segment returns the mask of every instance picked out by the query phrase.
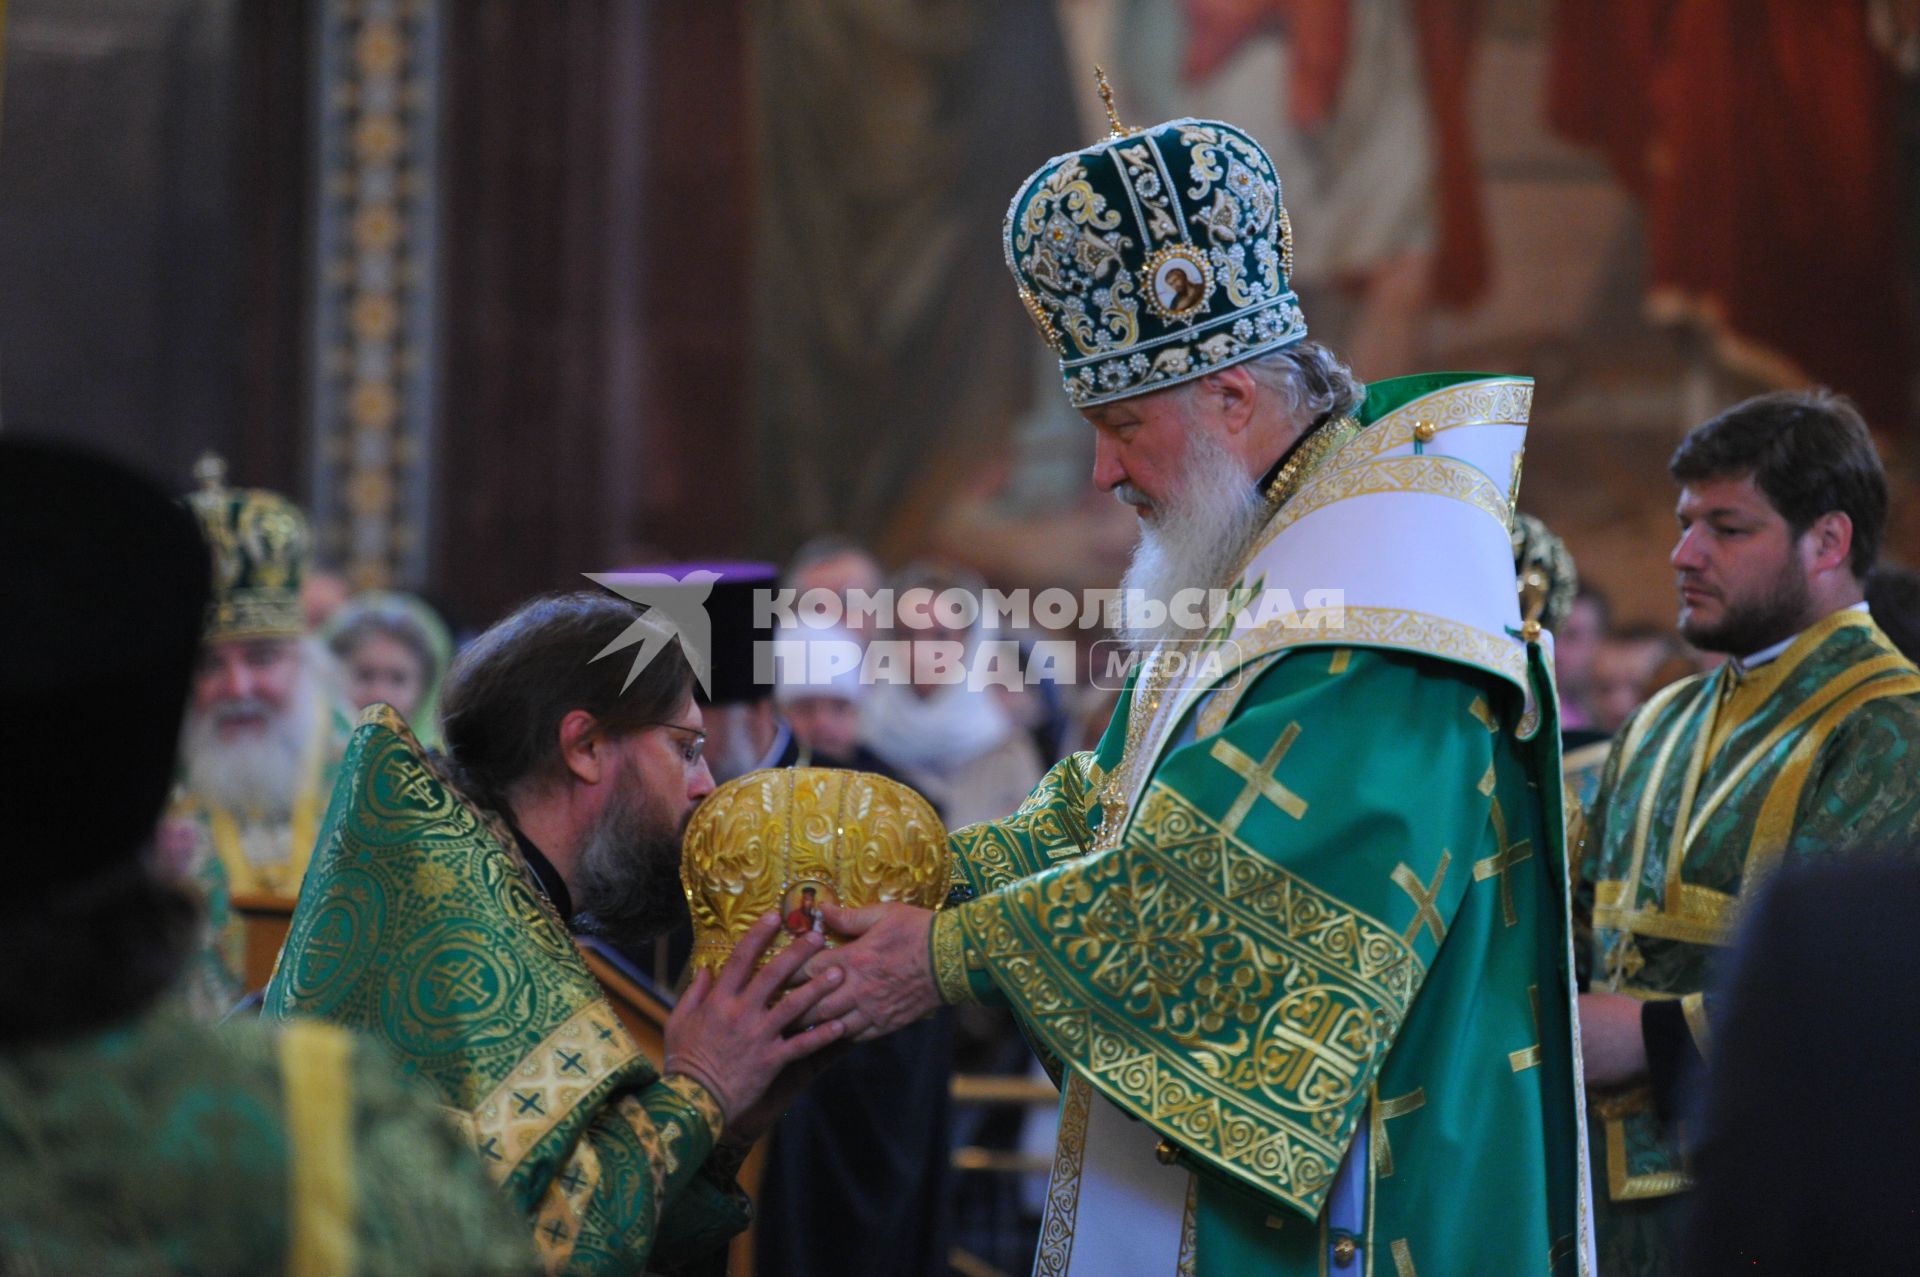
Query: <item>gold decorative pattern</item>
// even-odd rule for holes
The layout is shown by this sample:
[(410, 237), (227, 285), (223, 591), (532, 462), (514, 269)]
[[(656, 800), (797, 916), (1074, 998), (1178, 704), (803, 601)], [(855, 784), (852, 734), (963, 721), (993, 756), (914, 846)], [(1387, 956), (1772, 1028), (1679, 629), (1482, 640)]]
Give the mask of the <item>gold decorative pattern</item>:
[(1785, 849), (1816, 759), (1846, 719), (1869, 703), (1886, 698), (1920, 695), (1920, 674), (1907, 672), (1858, 687), (1826, 705), (1819, 718), (1803, 733), (1780, 768), (1762, 804), (1743, 867), (1742, 892), (1751, 891), (1770, 872)]
[(1415, 441), (1415, 428), (1422, 420), (1431, 424), (1434, 436), (1452, 429), (1501, 424), (1524, 425), (1529, 421), (1534, 389), (1530, 379), (1497, 378), (1445, 387), (1410, 402), (1381, 417), (1366, 429), (1352, 447), (1344, 451), (1337, 464), (1344, 466), (1369, 461), (1397, 448), (1410, 447)]
[(1401, 939), (1410, 949), (1423, 928), (1429, 931), (1436, 946), (1443, 943), (1446, 927), (1435, 906), (1451, 861), (1450, 851), (1443, 851), (1431, 886), (1421, 882), (1417, 874), (1404, 862), (1397, 865), (1391, 874), (1391, 880), (1410, 897), (1415, 906), (1415, 916)]
[[(1794, 709), (1735, 761), (1703, 800), (1695, 802), (1716, 741), (1725, 741), (1766, 699), (1728, 691), (1734, 675), (1722, 670), (1719, 685), (1700, 690), (1695, 703), (1667, 726), (1637, 808), (1627, 877), (1597, 883), (1593, 926), (1628, 934), (1720, 947), (1731, 945), (1740, 897), (1682, 880), (1687, 851), (1707, 822), (1753, 772), (1791, 733), (1801, 735), (1769, 788), (1748, 849), (1741, 893), (1758, 882), (1786, 842), (1804, 783), (1825, 741), (1853, 711), (1879, 697), (1920, 694), (1920, 677), (1903, 657), (1891, 653), (1857, 663)], [(1657, 898), (1639, 901), (1637, 886), (1646, 857), (1654, 806), (1679, 743), (1696, 719), (1700, 721), (1684, 776), (1663, 885)], [(1636, 715), (1620, 754), (1623, 769), (1644, 741), (1651, 723), (1684, 688), (1700, 688), (1700, 678), (1667, 689)], [(1780, 660), (1797, 664), (1830, 634), (1847, 625), (1871, 624), (1862, 614), (1847, 612), (1826, 620), (1802, 636)], [(1770, 665), (1748, 678), (1770, 675), (1769, 687), (1779, 685)]]
[(495, 1182), (504, 1182), (542, 1139), (615, 1072), (639, 1055), (638, 1048), (607, 1003), (599, 1000), (584, 1006), (527, 1053), (518, 1066), (461, 1119), (475, 1146), (489, 1148), (499, 1155), (484, 1161)]
[(1309, 515), (1343, 501), (1378, 495), (1428, 494), (1458, 501), (1485, 512), (1506, 531), (1506, 501), (1495, 484), (1471, 463), (1446, 456), (1384, 457), (1355, 464), (1342, 455), (1333, 467), (1306, 484), (1265, 527), (1246, 559), (1249, 563), (1267, 548), (1279, 535)]
[(943, 911), (935, 916), (932, 923), (930, 943), (932, 962), (937, 987), (943, 1002), (949, 1005), (963, 1005), (977, 1002), (968, 979), (964, 932), (954, 914)]
[(1081, 408), (1170, 387), (1303, 339), (1307, 326), (1281, 267), (1291, 256), (1290, 232), (1270, 160), (1251, 137), (1222, 122), (1189, 120), (1115, 133), (1090, 147), (1051, 160), (1023, 183), (1010, 204), (1003, 232), (1003, 252), (1017, 287), (1030, 295), (1043, 335), (1058, 334), (1062, 381), (1071, 402)]
[(600, 1159), (589, 1140), (580, 1140), (575, 1144), (542, 1194), (533, 1212), (533, 1233), (536, 1250), (545, 1273), (555, 1275), (563, 1273), (578, 1243), (582, 1217), (603, 1173)]
[(1077, 1222), (1077, 1211), (1084, 1166), (1093, 1087), (1076, 1072), (1067, 1076), (1059, 1119), (1055, 1156), (1041, 1226), (1034, 1267), (1034, 1277), (1064, 1277), (1068, 1271)]
[(1424, 1088), (1416, 1087), (1414, 1091), (1392, 1099), (1382, 1100), (1376, 1094), (1371, 1109), (1370, 1142), (1373, 1151), (1375, 1172), (1381, 1178), (1392, 1177), (1395, 1169), (1387, 1123), (1395, 1119), (1406, 1116), (1424, 1107), (1427, 1101)]
[[(937, 814), (921, 795), (898, 782), (867, 773), (821, 768), (790, 768), (755, 771), (720, 786), (695, 812), (684, 838), (682, 873), (695, 935), (692, 964), (717, 969), (755, 920), (773, 910), (788, 918), (799, 905), (800, 891), (813, 890), (815, 901), (853, 907), (893, 900), (933, 909), (943, 902), (952, 883), (947, 838)], [(769, 958), (792, 941), (784, 931), (769, 949)]]
[(1391, 1244), (1391, 1253), (1395, 1265), (1396, 1277), (1418, 1277), (1411, 1255), (1408, 1239), (1402, 1238), (1394, 1240)]
[(1602, 1119), (1605, 1131), (1609, 1199), (1615, 1202), (1645, 1200), (1671, 1196), (1691, 1189), (1695, 1182), (1683, 1147), (1683, 1170), (1632, 1174), (1626, 1146), (1626, 1124), (1629, 1119), (1649, 1113), (1652, 1107), (1651, 1089), (1643, 1084), (1627, 1091), (1595, 1100), (1594, 1113)]
[(351, 583), (362, 589), (419, 582), (426, 573), (428, 545), (417, 532), (427, 524), (433, 441), (437, 250), (434, 201), (438, 107), (439, 5), (393, 0), (335, 0), (320, 7), (317, 26), (318, 150), (322, 170), (317, 181), (312, 274), (316, 343), (312, 358), (313, 506), (323, 551), (343, 564)]
[(1048, 855), (1050, 861), (1080, 854), (1095, 841), (1085, 821), (1098, 770), (1092, 753), (1081, 751), (1053, 766), (1009, 819), (966, 826), (950, 835), (954, 885), (988, 892), (1004, 887), (1044, 867), (1038, 863), (1024, 863), (1020, 858), (1023, 844), (1007, 830), (1009, 826), (1021, 829)]
[(1432, 654), (1484, 669), (1524, 687), (1526, 675), (1526, 648), (1506, 635), (1496, 635), (1449, 618), (1407, 610), (1348, 605), (1340, 611), (1339, 624), (1320, 628), (1287, 627), (1281, 620), (1270, 621), (1235, 638), (1245, 661), (1301, 644), (1327, 645), (1331, 643)]
[[(1498, 797), (1491, 798), (1491, 820), (1499, 852), (1474, 864), (1473, 873), (1475, 882), (1482, 882), (1497, 877), (1499, 881), (1504, 926), (1511, 927), (1517, 924), (1518, 918), (1514, 901), (1511, 872), (1515, 865), (1532, 858), (1532, 844), (1528, 838), (1509, 843), (1505, 816)], [(1491, 794), (1491, 786), (1484, 791)]]
[(1298, 722), (1292, 722), (1282, 731), (1264, 757), (1256, 761), (1228, 741), (1218, 740), (1209, 749), (1209, 757), (1240, 777), (1246, 783), (1222, 821), (1222, 828), (1229, 835), (1237, 834), (1240, 826), (1259, 800), (1267, 801), (1298, 822), (1305, 817), (1309, 805), (1278, 780), (1273, 774), (1300, 735), (1301, 730)]
[(1362, 428), (1355, 417), (1343, 416), (1314, 430), (1296, 446), (1266, 489), (1265, 499), (1277, 510), (1287, 502), (1310, 477), (1319, 471), (1327, 460), (1337, 453), (1361, 433)]
[[(1405, 1015), (1425, 966), (1399, 933), (1283, 869), (1224, 831), (1178, 793), (1156, 780), (1130, 827), (1127, 840), (1153, 848), (1153, 856), (1091, 856), (1084, 864), (1099, 906), (1087, 912), (1053, 875), (1012, 885), (1007, 910), (957, 913), (1041, 1038), (1065, 1050), (1109, 1099), (1181, 1144), (1189, 1157), (1262, 1187), (1307, 1214), (1331, 1183), (1363, 1106), (1354, 1103)], [(1063, 984), (1083, 980), (1114, 999), (1112, 1005), (1067, 997)], [(1169, 1055), (1159, 1048), (1169, 1037), (1186, 1045), (1184, 1054)]]

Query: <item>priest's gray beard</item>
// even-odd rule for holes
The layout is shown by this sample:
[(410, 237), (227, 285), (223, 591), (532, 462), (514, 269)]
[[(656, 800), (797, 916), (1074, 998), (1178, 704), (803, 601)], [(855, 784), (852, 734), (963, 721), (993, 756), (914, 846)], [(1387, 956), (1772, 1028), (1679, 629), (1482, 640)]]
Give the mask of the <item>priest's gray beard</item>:
[[(252, 821), (276, 823), (289, 819), (302, 778), (301, 767), (331, 682), (325, 652), (303, 642), (300, 653), (300, 675), (288, 703), (277, 711), (262, 698), (249, 697), (204, 711), (190, 710), (184, 725), (181, 749), (189, 792), (204, 801)], [(265, 715), (265, 729), (222, 739), (217, 728), (228, 718)]]
[(579, 855), (574, 903), (580, 927), (630, 951), (671, 931), (689, 916), (680, 878), (681, 844), (685, 821), (676, 822), (648, 792), (637, 769), (627, 771)]
[[(1136, 653), (1144, 654), (1162, 642), (1199, 636), (1206, 628), (1181, 626), (1171, 606), (1182, 591), (1219, 591), (1231, 584), (1229, 577), (1265, 522), (1267, 506), (1239, 460), (1212, 434), (1198, 427), (1190, 428), (1183, 457), (1184, 478), (1179, 492), (1156, 504), (1131, 484), (1121, 484), (1114, 493), (1125, 504), (1151, 506), (1122, 582), (1124, 608), (1121, 638)], [(1144, 614), (1135, 601), (1144, 599), (1170, 606), (1158, 618)]]

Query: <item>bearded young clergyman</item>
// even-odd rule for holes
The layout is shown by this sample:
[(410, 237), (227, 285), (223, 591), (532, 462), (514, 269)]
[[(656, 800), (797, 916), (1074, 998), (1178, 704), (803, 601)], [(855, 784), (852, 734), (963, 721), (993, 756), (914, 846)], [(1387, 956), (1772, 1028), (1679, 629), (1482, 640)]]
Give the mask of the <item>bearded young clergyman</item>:
[(1693, 429), (1668, 463), (1677, 485), (1679, 534), (1671, 556), (1679, 603), (1679, 630), (1693, 646), (1729, 657), (1718, 669), (1662, 688), (1615, 735), (1588, 813), (1577, 917), (1591, 923), (1589, 989), (1580, 999), (1581, 1040), (1591, 1092), (1597, 1241), (1605, 1272), (1631, 1277), (1681, 1273), (1679, 1241), (1691, 1171), (1680, 1140), (1683, 1083), (1703, 1069), (1713, 1041), (1709, 994), (1743, 902), (1780, 865), (1853, 851), (1911, 847), (1920, 831), (1920, 794), (1908, 747), (1920, 732), (1920, 674), (1870, 616), (1863, 592), (1887, 527), (1887, 483), (1869, 431), (1853, 405), (1827, 391), (1767, 394), (1738, 405)]

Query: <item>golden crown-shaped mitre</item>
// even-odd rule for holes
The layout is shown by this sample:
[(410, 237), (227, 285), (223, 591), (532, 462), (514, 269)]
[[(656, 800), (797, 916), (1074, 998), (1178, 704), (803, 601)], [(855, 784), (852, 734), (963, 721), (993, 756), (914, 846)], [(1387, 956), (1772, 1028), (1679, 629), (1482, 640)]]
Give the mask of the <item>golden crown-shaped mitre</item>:
[(695, 931), (692, 964), (718, 969), (753, 922), (771, 910), (780, 913), (784, 927), (768, 955), (779, 952), (796, 936), (813, 929), (835, 939), (820, 913), (820, 905), (861, 906), (894, 900), (934, 909), (944, 900), (950, 887), (949, 850), (943, 823), (924, 797), (903, 784), (869, 773), (823, 768), (757, 770), (717, 788), (692, 816), (683, 843), (682, 875)]

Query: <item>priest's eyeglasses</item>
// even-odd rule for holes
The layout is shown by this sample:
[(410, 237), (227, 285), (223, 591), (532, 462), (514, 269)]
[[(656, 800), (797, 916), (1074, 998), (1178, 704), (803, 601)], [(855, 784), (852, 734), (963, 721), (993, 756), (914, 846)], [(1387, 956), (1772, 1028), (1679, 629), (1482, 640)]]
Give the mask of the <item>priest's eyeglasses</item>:
[(685, 733), (687, 738), (680, 748), (683, 761), (690, 767), (695, 765), (700, 761), (708, 735), (704, 730), (681, 724), (663, 721), (644, 723), (639, 726), (656, 726), (675, 733)]

